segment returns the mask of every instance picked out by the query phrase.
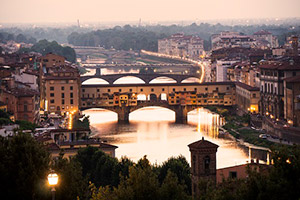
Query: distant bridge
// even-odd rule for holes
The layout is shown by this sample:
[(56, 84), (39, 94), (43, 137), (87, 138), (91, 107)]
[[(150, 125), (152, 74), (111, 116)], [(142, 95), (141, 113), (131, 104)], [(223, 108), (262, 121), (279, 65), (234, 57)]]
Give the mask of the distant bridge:
[(134, 111), (145, 107), (156, 106), (166, 108), (171, 110), (175, 112), (175, 122), (177, 123), (181, 123), (186, 124), (187, 122), (187, 118), (188, 112), (201, 107), (202, 106), (192, 105), (187, 105), (183, 106), (179, 105), (171, 105), (166, 101), (160, 101), (162, 100), (155, 101), (151, 100), (153, 101), (148, 100), (150, 101), (138, 101), (137, 105), (135, 106), (130, 106), (126, 107), (124, 106), (121, 107), (117, 106), (104, 106), (96, 107), (92, 105), (91, 106), (87, 106), (81, 109), (82, 111), (87, 109), (96, 108), (100, 108), (112, 111), (118, 114), (118, 121), (122, 123), (128, 123), (129, 121), (129, 114)]
[(156, 78), (161, 77), (167, 77), (172, 79), (176, 81), (176, 83), (180, 83), (184, 80), (190, 78), (198, 78), (199, 80), (199, 75), (192, 75), (188, 74), (184, 75), (180, 74), (148, 74), (130, 73), (126, 73), (124, 74), (119, 74), (101, 75), (83, 76), (80, 77), (81, 81), (82, 82), (83, 82), (89, 79), (96, 78), (102, 79), (106, 81), (111, 85), (114, 84), (115, 81), (123, 77), (130, 76), (136, 77), (139, 78), (145, 82), (145, 84), (149, 84), (150, 82)]
[[(235, 104), (235, 82), (217, 82), (215, 83), (175, 83), (153, 84), (128, 84), (82, 85), (81, 90), (81, 99), (80, 110), (83, 110), (95, 108), (100, 108), (112, 111), (118, 114), (118, 121), (127, 123), (129, 120), (129, 113), (141, 108), (151, 106), (158, 106), (170, 109), (175, 112), (176, 119), (176, 123), (187, 123), (187, 113), (199, 107), (208, 106), (231, 106)], [(127, 102), (131, 101), (131, 97), (136, 97), (135, 104), (130, 104), (126, 105), (120, 104), (122, 100), (120, 95), (128, 95)], [(182, 93), (176, 96), (175, 95), (176, 91)]]
[(83, 63), (84, 67), (90, 69), (107, 68), (113, 68), (117, 69), (124, 68), (147, 68), (145, 67), (152, 68), (180, 68), (194, 67), (197, 65), (193, 64), (177, 64), (173, 63), (167, 64), (108, 64), (90, 63)]

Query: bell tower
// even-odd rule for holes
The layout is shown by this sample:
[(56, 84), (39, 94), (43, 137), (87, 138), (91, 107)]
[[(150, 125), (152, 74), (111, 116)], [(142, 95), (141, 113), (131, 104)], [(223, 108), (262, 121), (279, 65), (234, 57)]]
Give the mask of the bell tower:
[(191, 164), (192, 186), (192, 192), (193, 196), (197, 196), (199, 195), (199, 191), (198, 187), (199, 181), (202, 178), (210, 180), (214, 182), (216, 182), (216, 155), (217, 149), (219, 146), (206, 140), (205, 141), (203, 136), (202, 140), (189, 144), (188, 146), (191, 153)]

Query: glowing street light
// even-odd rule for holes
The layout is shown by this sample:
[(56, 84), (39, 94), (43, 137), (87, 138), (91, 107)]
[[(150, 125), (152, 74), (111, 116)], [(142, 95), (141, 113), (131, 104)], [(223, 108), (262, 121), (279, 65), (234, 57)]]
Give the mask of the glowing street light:
[(52, 200), (55, 200), (55, 190), (56, 192), (55, 187), (57, 185), (58, 181), (58, 175), (55, 173), (50, 173), (48, 176), (48, 182), (51, 187), (52, 185), (51, 193), (52, 191)]

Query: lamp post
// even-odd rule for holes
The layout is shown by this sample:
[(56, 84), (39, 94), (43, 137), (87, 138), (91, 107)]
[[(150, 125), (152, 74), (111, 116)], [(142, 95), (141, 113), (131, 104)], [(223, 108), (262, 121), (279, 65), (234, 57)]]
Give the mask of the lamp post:
[(52, 200), (55, 200), (55, 190), (56, 192), (55, 187), (56, 183), (57, 185), (58, 179), (58, 175), (55, 173), (50, 173), (48, 176), (48, 182), (51, 187), (52, 185), (51, 193), (52, 191)]

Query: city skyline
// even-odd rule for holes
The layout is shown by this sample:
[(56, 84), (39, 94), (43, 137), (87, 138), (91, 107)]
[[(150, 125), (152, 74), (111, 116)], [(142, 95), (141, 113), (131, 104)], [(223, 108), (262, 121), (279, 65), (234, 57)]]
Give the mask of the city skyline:
[(149, 1), (143, 1), (131, 0), (125, 1), (115, 0), (107, 2), (91, 0), (80, 2), (76, 2), (68, 0), (62, 2), (57, 0), (49, 1), (44, 1), (30, 0), (25, 2), (18, 0), (6, 1), (0, 3), (0, 23), (59, 23), (76, 22), (78, 18), (81, 22), (106, 22), (137, 21), (141, 19), (148, 22), (167, 21), (194, 20), (204, 21), (207, 20), (216, 20), (220, 19), (224, 20), (237, 19), (284, 18), (300, 17), (300, 12), (296, 9), (300, 7), (300, 1), (294, 0), (281, 1), (277, 0), (275, 1), (267, 0), (261, 1), (255, 0), (251, 1), (244, 1), (230, 0), (225, 2), (220, 0), (213, 0), (208, 2), (188, 0), (183, 3), (178, 1), (166, 0), (162, 2), (157, 0)]

